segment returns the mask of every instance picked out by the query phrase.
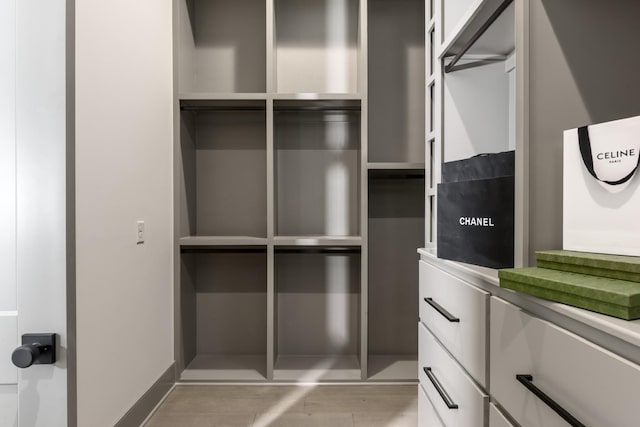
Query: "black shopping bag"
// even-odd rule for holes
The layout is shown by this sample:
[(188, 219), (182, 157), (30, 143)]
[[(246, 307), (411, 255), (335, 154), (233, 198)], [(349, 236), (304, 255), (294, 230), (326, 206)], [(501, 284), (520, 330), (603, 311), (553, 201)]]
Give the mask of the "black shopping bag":
[[(513, 267), (514, 261), (514, 191), (513, 156), (509, 168), (509, 159), (504, 163), (505, 157), (511, 156), (504, 153), (493, 155), (485, 155), (456, 162), (454, 172), (442, 177), (454, 181), (439, 183), (437, 191), (437, 257), (494, 268), (504, 268)], [(501, 164), (497, 165), (491, 162), (491, 156), (499, 157)]]

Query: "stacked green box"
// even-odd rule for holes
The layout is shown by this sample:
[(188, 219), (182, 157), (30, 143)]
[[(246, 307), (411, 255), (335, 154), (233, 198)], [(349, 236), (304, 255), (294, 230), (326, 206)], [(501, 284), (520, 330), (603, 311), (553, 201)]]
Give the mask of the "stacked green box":
[(543, 251), (537, 253), (538, 267), (500, 270), (499, 275), (501, 287), (527, 293), (542, 298), (629, 320), (640, 318), (640, 257), (632, 257), (563, 251)]

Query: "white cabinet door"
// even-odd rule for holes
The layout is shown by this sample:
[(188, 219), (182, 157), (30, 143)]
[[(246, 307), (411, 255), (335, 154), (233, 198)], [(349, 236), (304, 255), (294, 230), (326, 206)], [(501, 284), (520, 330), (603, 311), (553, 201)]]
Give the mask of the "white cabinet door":
[(634, 427), (639, 425), (638, 410), (640, 406), (640, 367), (588, 341), (550, 323), (524, 313), (521, 309), (496, 297), (491, 297), (491, 368), (491, 393), (512, 417), (523, 426), (544, 427), (567, 426), (566, 422), (531, 390), (517, 379), (515, 375), (531, 375), (530, 383), (525, 377), (519, 377), (544, 393), (580, 422), (586, 426)]
[(450, 426), (481, 427), (485, 425), (485, 420), (488, 397), (444, 349), (423, 324), (419, 324), (419, 371), (420, 383), (445, 425)]
[(65, 0), (37, 1), (0, 0), (0, 427), (67, 426), (67, 373), (64, 353), (55, 365), (37, 365), (18, 370), (11, 362), (12, 351), (19, 345), (21, 335), (27, 333), (57, 333), (61, 339), (58, 351), (62, 348), (69, 350), (66, 340), (67, 256), (66, 250), (67, 156), (66, 90), (66, 4)]
[(505, 417), (496, 406), (495, 404), (491, 403), (489, 406), (489, 427), (514, 427), (514, 425), (509, 421)]
[(475, 380), (486, 387), (488, 378), (487, 368), (488, 362), (487, 357), (487, 334), (489, 294), (421, 260), (419, 264), (420, 284), (419, 295), (420, 319)]
[(445, 427), (435, 410), (435, 409), (427, 396), (423, 388), (419, 384), (418, 389), (419, 389), (418, 404), (418, 427)]

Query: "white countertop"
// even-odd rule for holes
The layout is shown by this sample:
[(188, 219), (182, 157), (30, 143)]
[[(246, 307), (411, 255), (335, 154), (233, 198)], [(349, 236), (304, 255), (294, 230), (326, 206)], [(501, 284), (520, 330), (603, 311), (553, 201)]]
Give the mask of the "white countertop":
[(640, 348), (640, 319), (631, 321), (621, 319), (560, 303), (550, 301), (499, 287), (498, 270), (489, 268), (466, 264), (437, 258), (435, 249), (419, 249), (418, 252), (423, 260), (437, 265), (459, 275), (464, 278), (490, 292), (496, 293), (496, 287), (503, 293), (510, 293), (520, 298), (536, 304), (553, 312), (577, 321), (583, 324), (622, 340)]

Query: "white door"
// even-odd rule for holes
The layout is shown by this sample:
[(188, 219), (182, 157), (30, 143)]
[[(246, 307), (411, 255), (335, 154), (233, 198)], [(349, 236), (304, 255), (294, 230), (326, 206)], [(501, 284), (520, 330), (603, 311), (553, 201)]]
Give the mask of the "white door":
[[(65, 48), (67, 38), (65, 26), (66, 0), (0, 0), (0, 427), (66, 426), (68, 422), (67, 395), (67, 233), (66, 124)], [(11, 362), (11, 355), (24, 333), (56, 333), (58, 337), (58, 361), (52, 365), (34, 365), (25, 369), (16, 369)]]

